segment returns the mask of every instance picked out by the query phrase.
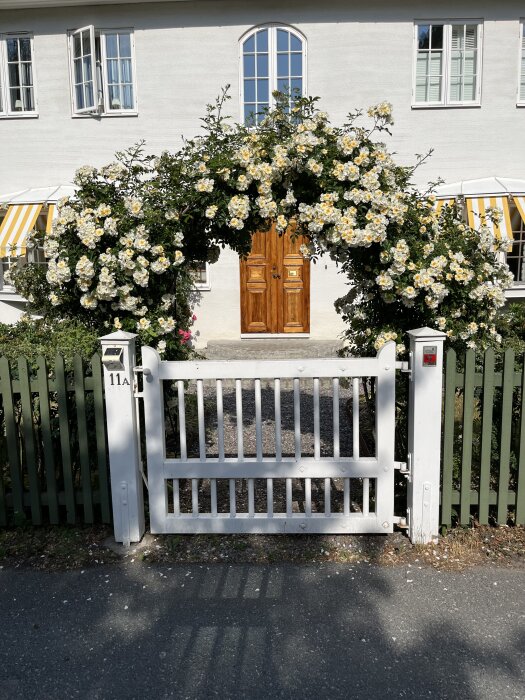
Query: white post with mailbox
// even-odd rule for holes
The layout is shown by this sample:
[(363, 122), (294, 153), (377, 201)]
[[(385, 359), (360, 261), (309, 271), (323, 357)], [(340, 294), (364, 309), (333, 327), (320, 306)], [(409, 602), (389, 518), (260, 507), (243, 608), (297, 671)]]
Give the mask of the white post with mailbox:
[(140, 541), (145, 531), (143, 489), (138, 437), (140, 433), (134, 393), (135, 342), (136, 335), (122, 331), (117, 331), (101, 338), (105, 396), (107, 433), (111, 479), (114, 531), (115, 540), (128, 546), (132, 542)]
[(442, 400), (443, 347), (446, 334), (426, 327), (407, 332), (410, 338), (410, 381), (408, 418), (409, 422), (408, 508), (409, 536), (412, 543), (427, 543), (438, 537), (439, 525)]

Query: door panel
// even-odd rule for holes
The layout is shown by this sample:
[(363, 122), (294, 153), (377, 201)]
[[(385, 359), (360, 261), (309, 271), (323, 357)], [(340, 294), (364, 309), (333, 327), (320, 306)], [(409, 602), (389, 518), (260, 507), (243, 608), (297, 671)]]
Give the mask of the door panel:
[(241, 261), (241, 333), (300, 333), (309, 332), (309, 309), (310, 275), (309, 261), (304, 259), (299, 249), (304, 240), (301, 236), (293, 240), (289, 231), (280, 237), (273, 226), (269, 231), (256, 233), (252, 238), (252, 249), (248, 257)]

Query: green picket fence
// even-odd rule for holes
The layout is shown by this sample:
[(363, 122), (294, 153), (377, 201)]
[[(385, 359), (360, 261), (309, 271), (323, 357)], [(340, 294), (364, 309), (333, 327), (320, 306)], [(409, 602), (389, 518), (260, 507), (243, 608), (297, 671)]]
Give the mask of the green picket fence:
[(0, 526), (29, 520), (36, 525), (42, 524), (111, 522), (111, 510), (101, 357), (96, 353), (88, 364), (78, 356), (74, 358), (72, 370), (66, 370), (64, 359), (59, 355), (51, 366), (43, 358), (38, 358), (33, 367), (23, 356), (10, 364), (6, 357), (0, 358)]
[(442, 467), (441, 520), (446, 526), (456, 522), (466, 526), (474, 517), (481, 525), (491, 522), (525, 524), (525, 407), (523, 399), (525, 392), (524, 357), (516, 358), (514, 351), (510, 349), (501, 354), (489, 349), (484, 355), (477, 355), (472, 349), (459, 358), (453, 350), (446, 352), (443, 436), (443, 462)]

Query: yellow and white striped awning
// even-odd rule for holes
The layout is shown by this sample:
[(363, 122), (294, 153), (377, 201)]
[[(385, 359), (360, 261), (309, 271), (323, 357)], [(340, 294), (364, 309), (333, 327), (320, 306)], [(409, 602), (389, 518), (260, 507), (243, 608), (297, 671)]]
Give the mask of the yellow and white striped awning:
[(26, 241), (28, 233), (34, 229), (38, 217), (41, 211), (43, 204), (28, 204), (12, 205), (8, 207), (7, 212), (0, 226), (0, 257), (5, 257), (9, 256), (16, 257), (25, 255), (26, 249)]
[(515, 205), (518, 210), (523, 222), (525, 223), (525, 196), (521, 195), (513, 195), (513, 201)]
[[(511, 248), (513, 237), (508, 196), (488, 196), (486, 197), (466, 197), (466, 206), (469, 226), (475, 229), (485, 226), (489, 228), (497, 240), (509, 240), (509, 251)], [(492, 221), (491, 217), (486, 213), (489, 208), (501, 210), (502, 214), (500, 221)]]
[(441, 214), (442, 210), (445, 206), (453, 206), (455, 199), (453, 198), (447, 198), (445, 199), (438, 199), (435, 204), (436, 212), (438, 216)]

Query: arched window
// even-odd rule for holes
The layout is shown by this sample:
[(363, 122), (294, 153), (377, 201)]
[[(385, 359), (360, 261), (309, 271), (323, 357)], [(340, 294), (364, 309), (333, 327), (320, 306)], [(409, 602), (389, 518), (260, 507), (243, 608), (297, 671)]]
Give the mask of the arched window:
[(266, 26), (253, 29), (241, 41), (241, 94), (242, 116), (246, 124), (258, 122), (262, 119), (261, 111), (274, 105), (273, 92), (277, 90), (290, 95), (292, 102), (294, 97), (305, 95), (305, 73), (306, 41), (300, 34), (291, 28), (280, 26)]

